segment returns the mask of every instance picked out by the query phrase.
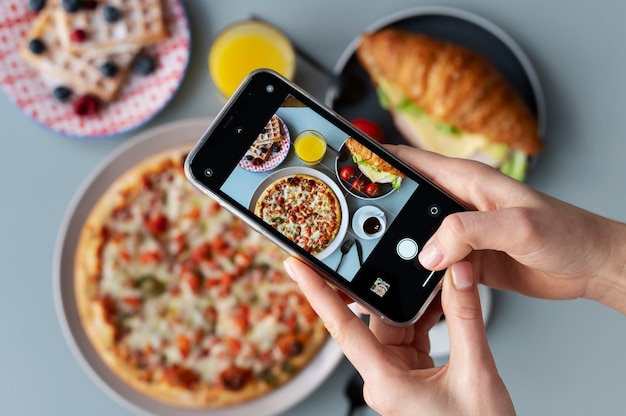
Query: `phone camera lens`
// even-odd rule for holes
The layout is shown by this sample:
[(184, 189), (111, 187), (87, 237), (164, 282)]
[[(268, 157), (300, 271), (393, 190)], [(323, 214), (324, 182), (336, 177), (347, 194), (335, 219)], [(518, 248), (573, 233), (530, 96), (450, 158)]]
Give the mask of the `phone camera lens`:
[(205, 176), (207, 177), (211, 177), (213, 174), (213, 173), (212, 169), (208, 168), (207, 167), (204, 171)]
[(243, 128), (241, 127), (237, 127), (235, 130), (236, 134), (240, 135), (241, 134), (243, 133)]
[(271, 93), (274, 92), (274, 86), (272, 84), (268, 84), (266, 87), (266, 91), (267, 93)]

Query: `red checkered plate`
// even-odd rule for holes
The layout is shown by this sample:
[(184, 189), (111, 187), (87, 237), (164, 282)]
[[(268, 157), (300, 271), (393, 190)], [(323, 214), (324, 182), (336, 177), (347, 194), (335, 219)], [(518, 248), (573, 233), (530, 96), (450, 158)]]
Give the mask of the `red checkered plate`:
[(290, 145), (290, 135), (287, 127), (283, 120), (279, 116), (279, 120), (284, 138), (278, 143), (280, 150), (274, 153), (263, 163), (256, 165), (244, 158), (238, 163), (238, 166), (251, 172), (267, 172), (272, 170), (279, 166), (285, 159), (289, 153)]
[(150, 120), (163, 109), (177, 90), (186, 72), (190, 53), (190, 32), (186, 10), (180, 0), (164, 0), (165, 20), (169, 35), (168, 40), (147, 48), (147, 53), (157, 57), (158, 63), (157, 70), (148, 76), (130, 75), (119, 96), (115, 101), (104, 107), (95, 116), (81, 117), (75, 114), (71, 104), (58, 102), (52, 95), (50, 88), (38, 71), (23, 61), (19, 53), (19, 47), (24, 40), (33, 20), (37, 16), (29, 9), (26, 0), (3, 0), (0, 4), (0, 86), (24, 113), (36, 122), (62, 135), (88, 139), (114, 136), (135, 129)]

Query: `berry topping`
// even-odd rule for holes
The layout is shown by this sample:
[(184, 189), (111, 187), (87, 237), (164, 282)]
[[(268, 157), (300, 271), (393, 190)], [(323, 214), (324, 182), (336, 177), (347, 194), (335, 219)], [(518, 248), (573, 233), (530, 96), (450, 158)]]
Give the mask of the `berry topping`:
[(259, 158), (254, 158), (251, 162), (253, 166), (260, 166), (263, 162), (263, 160)]
[(281, 149), (281, 145), (279, 144), (274, 144), (272, 147), (272, 151), (275, 152), (279, 152)]
[(246, 157), (245, 157), (247, 161), (251, 161), (255, 158), (251, 155), (246, 155)]
[(118, 8), (114, 7), (115, 6), (106, 5), (103, 9), (103, 14), (104, 18), (107, 22), (111, 23), (115, 22), (119, 20), (121, 16), (121, 14)]
[(155, 59), (149, 56), (145, 55), (139, 55), (135, 60), (133, 64), (133, 70), (138, 73), (142, 75), (148, 75), (155, 70), (157, 65)]
[(102, 74), (106, 77), (111, 77), (111, 78), (116, 76), (118, 72), (118, 68), (117, 67), (113, 62), (107, 61), (100, 68)]
[(84, 41), (87, 39), (87, 35), (85, 31), (80, 29), (74, 29), (70, 34), (70, 41), (79, 43)]
[(33, 53), (38, 55), (42, 53), (43, 53), (46, 48), (45, 44), (40, 40), (40, 39), (36, 38), (29, 42), (29, 50)]
[(46, 3), (46, 0), (28, 0), (28, 7), (34, 12), (38, 12), (42, 10)]
[(89, 10), (93, 10), (97, 8), (98, 2), (94, 0), (83, 0), (80, 5), (81, 8)]
[(263, 153), (267, 153), (268, 149), (267, 147), (263, 146), (258, 149)]
[(65, 11), (69, 13), (74, 13), (80, 10), (81, 6), (81, 4), (80, 0), (62, 0), (62, 5)]
[(99, 103), (96, 97), (92, 95), (87, 94), (79, 97), (73, 104), (73, 108), (75, 113), (80, 116), (89, 116), (94, 115), (98, 112), (99, 108)]
[(61, 102), (65, 102), (70, 98), (71, 94), (71, 90), (68, 88), (64, 86), (58, 86), (53, 90), (53, 94), (54, 98)]

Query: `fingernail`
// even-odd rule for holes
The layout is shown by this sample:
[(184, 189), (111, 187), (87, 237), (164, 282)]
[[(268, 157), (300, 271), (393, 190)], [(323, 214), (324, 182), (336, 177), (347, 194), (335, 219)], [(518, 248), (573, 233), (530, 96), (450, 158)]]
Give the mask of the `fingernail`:
[(283, 261), (283, 265), (289, 277), (293, 280), (297, 282), (296, 275), (293, 270), (289, 262), (289, 259)]
[(452, 277), (452, 281), (454, 285), (457, 290), (468, 290), (472, 288), (474, 284), (473, 272), (472, 267), (470, 263), (465, 262), (456, 264), (451, 267)]
[(430, 270), (434, 269), (443, 259), (443, 253), (437, 243), (433, 242), (428, 242), (424, 247), (420, 253), (418, 258), (423, 267)]

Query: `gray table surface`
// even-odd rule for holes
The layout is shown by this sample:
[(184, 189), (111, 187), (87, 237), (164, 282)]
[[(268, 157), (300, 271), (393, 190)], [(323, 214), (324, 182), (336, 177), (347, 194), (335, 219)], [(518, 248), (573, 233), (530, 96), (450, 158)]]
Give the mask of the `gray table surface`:
[[(79, 366), (62, 335), (54, 308), (51, 283), (53, 250), (61, 220), (77, 188), (95, 165), (137, 132), (111, 139), (83, 142), (58, 136), (31, 122), (4, 94), (0, 94), (0, 191), (0, 267), (3, 287), (0, 293), (0, 324), (3, 334), (0, 346), (0, 415), (123, 415), (131, 412), (104, 394)], [(485, 17), (504, 29), (522, 46), (536, 68), (546, 96), (548, 146), (527, 182), (540, 190), (603, 215), (626, 221), (625, 168), (626, 132), (622, 124), (626, 118), (626, 56), (623, 45), (626, 38), (626, 3), (622, 0), (591, 1), (545, 0), (512, 1), (476, 0), (469, 2), (450, 0), (444, 5), (462, 8)], [(626, 317), (593, 302), (582, 300), (557, 302), (527, 298), (517, 294), (499, 292), (494, 295), (493, 313), (488, 328), (490, 343), (501, 374), (507, 385), (520, 415), (555, 415), (624, 414), (626, 407)], [(255, 12), (280, 25), (294, 40), (330, 68), (360, 31), (382, 17), (411, 7), (444, 3), (403, 0), (390, 1), (324, 0), (304, 2), (236, 0), (228, 2), (187, 0), (193, 41), (190, 69), (178, 93), (164, 111), (138, 131), (181, 119), (214, 115), (222, 106), (206, 72), (206, 55), (213, 36), (225, 25)], [(353, 370), (345, 359), (320, 389), (288, 411), (284, 415), (344, 415), (347, 405), (342, 388)], [(295, 81), (322, 99), (327, 79), (301, 61)]]

